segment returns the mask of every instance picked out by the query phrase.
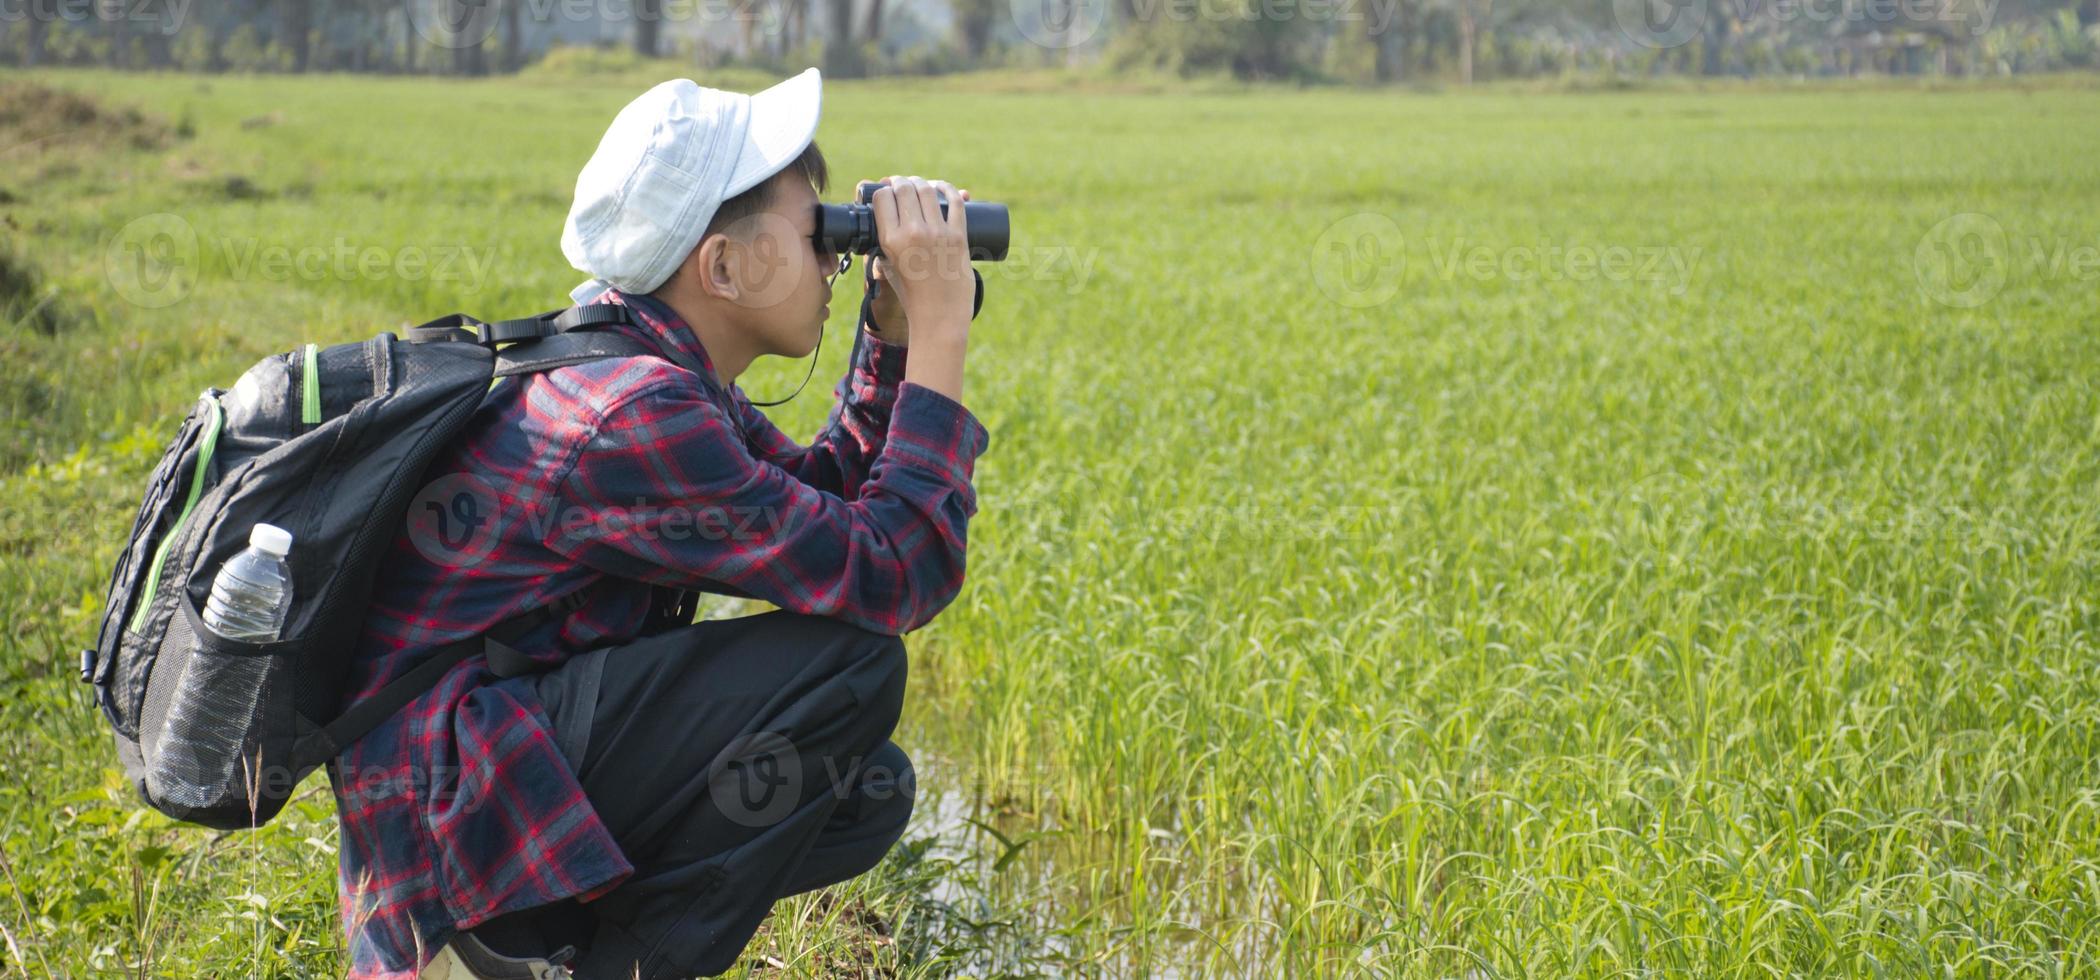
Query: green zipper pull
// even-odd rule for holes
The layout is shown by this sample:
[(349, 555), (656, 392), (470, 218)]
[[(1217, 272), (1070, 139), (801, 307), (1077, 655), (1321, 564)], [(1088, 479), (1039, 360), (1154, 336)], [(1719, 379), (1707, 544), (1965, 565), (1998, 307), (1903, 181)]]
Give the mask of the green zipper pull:
[(316, 424), (322, 421), (318, 356), (318, 345), (310, 343), (305, 345), (303, 352), (303, 374), (302, 391), (303, 395), (302, 422), (306, 424)]
[(218, 398), (209, 393), (210, 421), (202, 436), (188, 494), (174, 523), (165, 534), (155, 551), (143, 588), (135, 598), (136, 610), (127, 628), (135, 634), (142, 629), (152, 599), (157, 591), (163, 568), (169, 558), (169, 551), (186, 524), (199, 498), (203, 495), (209, 467), (224, 420), (224, 413)]

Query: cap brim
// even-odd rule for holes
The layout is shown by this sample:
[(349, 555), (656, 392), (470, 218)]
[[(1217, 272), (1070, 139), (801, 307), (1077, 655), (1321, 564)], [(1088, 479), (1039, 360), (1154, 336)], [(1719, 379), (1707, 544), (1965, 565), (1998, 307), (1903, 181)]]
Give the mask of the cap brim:
[(820, 119), (822, 90), (820, 72), (814, 67), (751, 96), (749, 124), (744, 145), (722, 196), (726, 199), (759, 184), (794, 161), (812, 142)]

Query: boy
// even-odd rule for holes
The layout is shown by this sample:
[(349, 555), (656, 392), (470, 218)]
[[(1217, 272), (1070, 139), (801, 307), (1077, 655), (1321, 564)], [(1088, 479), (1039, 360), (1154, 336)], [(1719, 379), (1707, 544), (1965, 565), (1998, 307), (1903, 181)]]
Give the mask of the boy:
[[(594, 277), (571, 293), (578, 302), (625, 305), (638, 322), (610, 326), (660, 355), (595, 361), (497, 384), (466, 435), (429, 473), (464, 536), (408, 532), (391, 544), (353, 673), (353, 702), (410, 669), (431, 649), (544, 609), (545, 618), (507, 643), (540, 670), (502, 678), (475, 657), (342, 754), (331, 769), (343, 824), (339, 882), (353, 978), (681, 977), (727, 970), (777, 898), (851, 878), (871, 868), (900, 836), (911, 809), (911, 763), (889, 738), (901, 707), (906, 661), (899, 635), (932, 619), (961, 588), (974, 465), (988, 434), (959, 400), (974, 288), (960, 206), (940, 214), (937, 196), (967, 198), (943, 182), (892, 176), (874, 195), (881, 278), (827, 427), (805, 448), (775, 430), (734, 383), (757, 356), (806, 357), (818, 341), (839, 261), (810, 237), (827, 166), (814, 144), (822, 84), (815, 69), (751, 97), (667, 81), (622, 109), (580, 175), (561, 243), (566, 257)], [(781, 608), (761, 616), (691, 624), (682, 589), (753, 595)]]

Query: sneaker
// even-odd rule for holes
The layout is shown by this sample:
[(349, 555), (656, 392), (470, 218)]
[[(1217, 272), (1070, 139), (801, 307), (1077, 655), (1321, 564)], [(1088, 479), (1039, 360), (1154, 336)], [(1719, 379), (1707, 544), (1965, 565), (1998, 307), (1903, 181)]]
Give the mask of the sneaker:
[(567, 946), (546, 958), (520, 958), (500, 955), (468, 932), (457, 933), (419, 975), (420, 980), (571, 980), (572, 974), (564, 964), (576, 954), (573, 948)]

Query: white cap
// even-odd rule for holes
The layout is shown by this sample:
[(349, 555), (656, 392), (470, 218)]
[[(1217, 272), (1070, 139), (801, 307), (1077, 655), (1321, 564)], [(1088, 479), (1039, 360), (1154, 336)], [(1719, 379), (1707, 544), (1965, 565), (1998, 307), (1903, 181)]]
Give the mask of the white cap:
[(752, 96), (706, 88), (686, 78), (668, 81), (651, 88), (619, 112), (579, 176), (561, 239), (563, 253), (574, 267), (594, 276), (570, 292), (575, 303), (589, 303), (610, 287), (633, 293), (651, 292), (667, 280), (694, 247), (721, 203), (771, 177), (796, 159), (813, 140), (821, 110), (821, 75), (814, 67)]
[(252, 527), (249, 542), (251, 546), (280, 557), (286, 557), (293, 540), (290, 532), (282, 528), (266, 523), (257, 523)]

